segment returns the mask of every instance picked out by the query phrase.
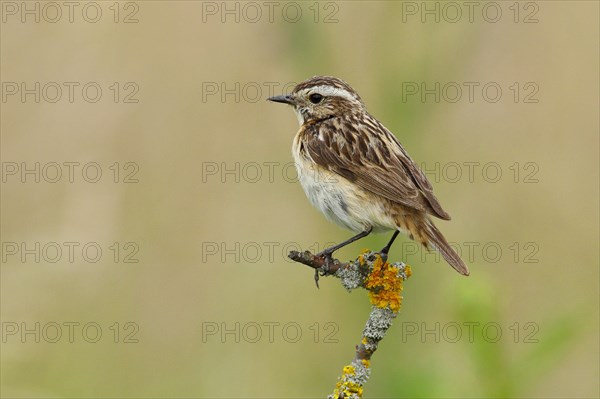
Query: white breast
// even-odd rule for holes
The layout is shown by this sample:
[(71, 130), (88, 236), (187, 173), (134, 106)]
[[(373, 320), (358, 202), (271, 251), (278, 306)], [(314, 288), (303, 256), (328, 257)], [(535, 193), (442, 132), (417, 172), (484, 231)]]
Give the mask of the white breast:
[(305, 193), (312, 205), (322, 212), (329, 220), (344, 228), (357, 232), (363, 231), (371, 225), (375, 231), (383, 231), (395, 228), (395, 223), (387, 214), (384, 201), (380, 201), (346, 179), (319, 166), (301, 152), (300, 133), (295, 136), (292, 150), (299, 179)]

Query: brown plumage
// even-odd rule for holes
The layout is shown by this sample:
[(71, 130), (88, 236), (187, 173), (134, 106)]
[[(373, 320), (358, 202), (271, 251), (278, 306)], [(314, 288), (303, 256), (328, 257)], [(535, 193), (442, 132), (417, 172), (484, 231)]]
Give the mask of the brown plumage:
[[(296, 86), (290, 95), (273, 97), (272, 101), (288, 103), (294, 107), (300, 123), (300, 128), (294, 140), (293, 152), (301, 183), (310, 201), (332, 221), (351, 230), (363, 233), (323, 253), (326, 257), (343, 245), (374, 231), (394, 230), (403, 231), (427, 248), (433, 247), (439, 251), (447, 262), (461, 274), (468, 275), (468, 269), (430, 219), (429, 215), (445, 220), (451, 220), (435, 196), (431, 184), (421, 170), (410, 157), (395, 136), (369, 113), (358, 95), (347, 83), (332, 77), (314, 77)], [(387, 252), (396, 236), (391, 241), (382, 251)]]

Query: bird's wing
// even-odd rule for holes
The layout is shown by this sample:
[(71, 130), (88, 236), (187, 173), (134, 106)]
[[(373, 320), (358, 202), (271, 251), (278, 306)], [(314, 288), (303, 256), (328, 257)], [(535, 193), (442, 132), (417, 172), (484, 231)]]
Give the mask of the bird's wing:
[(306, 126), (303, 142), (309, 155), (318, 165), (338, 174), (366, 190), (400, 204), (419, 210), (425, 211), (442, 219), (449, 220), (450, 216), (444, 211), (433, 193), (432, 186), (424, 174), (409, 156), (394, 135), (375, 119), (371, 117), (351, 119), (332, 118), (328, 120)]

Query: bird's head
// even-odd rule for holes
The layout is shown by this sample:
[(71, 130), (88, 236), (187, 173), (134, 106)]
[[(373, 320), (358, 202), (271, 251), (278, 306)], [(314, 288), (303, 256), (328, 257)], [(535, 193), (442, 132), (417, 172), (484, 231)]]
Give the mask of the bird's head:
[(269, 101), (284, 103), (293, 106), (300, 124), (322, 120), (350, 113), (365, 111), (365, 107), (359, 95), (345, 82), (335, 77), (321, 76), (316, 76), (302, 82), (295, 86), (291, 93), (287, 95), (276, 96), (268, 98)]

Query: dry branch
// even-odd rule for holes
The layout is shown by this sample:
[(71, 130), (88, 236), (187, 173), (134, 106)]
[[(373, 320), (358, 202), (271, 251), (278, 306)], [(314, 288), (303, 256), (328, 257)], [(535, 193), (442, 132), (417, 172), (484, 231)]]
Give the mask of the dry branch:
[(360, 287), (367, 290), (373, 306), (362, 334), (362, 340), (356, 347), (355, 356), (351, 363), (343, 368), (343, 372), (333, 392), (327, 399), (356, 399), (362, 397), (363, 387), (370, 375), (370, 360), (379, 343), (385, 336), (400, 308), (402, 299), (402, 284), (411, 274), (411, 267), (401, 262), (390, 264), (377, 253), (368, 251), (363, 252), (356, 260), (345, 263), (335, 259), (327, 265), (324, 258), (313, 254), (308, 251), (303, 252), (291, 251), (287, 257), (315, 269), (317, 273), (323, 276), (333, 275), (339, 279), (344, 287), (349, 291)]

